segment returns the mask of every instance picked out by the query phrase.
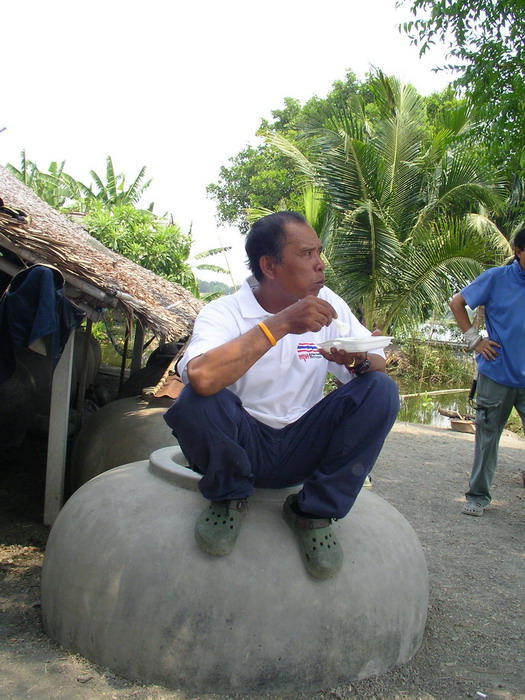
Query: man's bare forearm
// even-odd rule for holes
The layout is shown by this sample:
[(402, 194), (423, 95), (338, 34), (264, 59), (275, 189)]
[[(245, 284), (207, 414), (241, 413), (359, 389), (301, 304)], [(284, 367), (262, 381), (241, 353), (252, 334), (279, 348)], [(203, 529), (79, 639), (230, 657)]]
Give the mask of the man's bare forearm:
[(464, 333), (469, 330), (472, 326), (466, 307), (466, 303), (462, 295), (458, 293), (451, 299), (449, 306), (455, 318), (459, 328)]
[[(267, 352), (273, 347), (273, 343), (259, 326), (255, 327), (238, 337), (191, 360), (187, 366), (188, 380), (196, 392), (204, 396), (211, 395), (234, 383), (242, 376)], [(309, 331), (316, 331), (329, 324), (336, 315), (332, 306), (325, 301), (312, 296), (300, 300), (267, 319), (265, 324), (270, 334), (276, 342), (289, 333), (300, 334)]]
[(272, 343), (257, 325), (249, 331), (238, 337), (191, 360), (187, 366), (188, 380), (196, 392), (204, 396), (209, 396), (232, 384), (242, 376), (272, 347)]

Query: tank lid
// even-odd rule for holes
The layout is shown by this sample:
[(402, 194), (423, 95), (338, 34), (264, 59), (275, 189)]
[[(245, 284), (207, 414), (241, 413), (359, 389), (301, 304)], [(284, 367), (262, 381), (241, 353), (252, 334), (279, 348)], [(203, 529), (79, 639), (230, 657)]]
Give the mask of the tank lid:
[(155, 475), (188, 490), (198, 491), (198, 484), (201, 476), (188, 467), (188, 463), (181, 449), (178, 445), (173, 445), (156, 450), (149, 456), (149, 470)]

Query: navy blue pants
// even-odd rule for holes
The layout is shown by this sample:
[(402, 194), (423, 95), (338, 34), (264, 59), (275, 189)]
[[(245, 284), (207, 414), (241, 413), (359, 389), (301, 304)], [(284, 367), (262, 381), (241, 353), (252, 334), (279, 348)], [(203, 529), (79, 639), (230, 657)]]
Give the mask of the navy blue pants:
[(319, 517), (342, 518), (348, 513), (374, 464), (398, 413), (399, 399), (397, 385), (383, 372), (369, 372), (330, 393), (295, 422), (281, 429), (272, 428), (258, 421), (245, 411), (239, 398), (226, 389), (207, 397), (200, 396), (187, 384), (164, 417), (192, 468), (203, 475), (200, 484), (201, 493), (209, 500), (218, 501), (249, 497), (256, 487), (279, 488), (303, 484), (297, 498), (299, 509)]

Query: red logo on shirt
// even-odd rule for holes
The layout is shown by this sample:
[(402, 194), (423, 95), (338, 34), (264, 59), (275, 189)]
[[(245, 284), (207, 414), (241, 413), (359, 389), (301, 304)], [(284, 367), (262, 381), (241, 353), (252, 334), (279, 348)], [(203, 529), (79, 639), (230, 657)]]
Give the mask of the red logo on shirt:
[(311, 358), (318, 359), (322, 357), (319, 352), (318, 347), (312, 343), (305, 343), (298, 343), (297, 348), (297, 355), (300, 360), (306, 361)]

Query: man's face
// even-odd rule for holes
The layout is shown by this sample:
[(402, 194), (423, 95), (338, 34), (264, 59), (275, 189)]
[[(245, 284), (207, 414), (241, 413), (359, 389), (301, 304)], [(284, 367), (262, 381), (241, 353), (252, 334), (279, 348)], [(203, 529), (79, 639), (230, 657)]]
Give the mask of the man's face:
[(284, 229), (286, 238), (282, 253), (282, 262), (273, 264), (274, 281), (280, 288), (280, 292), (292, 303), (308, 295), (317, 295), (324, 284), (324, 274), (325, 264), (321, 258), (322, 247), (316, 232), (309, 224), (297, 222), (288, 222)]

